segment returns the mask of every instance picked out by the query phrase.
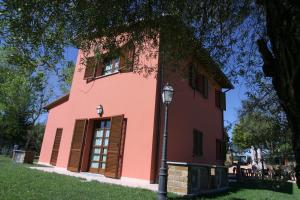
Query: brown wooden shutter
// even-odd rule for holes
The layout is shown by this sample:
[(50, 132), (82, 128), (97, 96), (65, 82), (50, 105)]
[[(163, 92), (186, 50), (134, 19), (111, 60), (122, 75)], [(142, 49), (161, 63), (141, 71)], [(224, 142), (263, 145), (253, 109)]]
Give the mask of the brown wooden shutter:
[(135, 48), (133, 47), (129, 49), (128, 60), (129, 64), (128, 62), (129, 67), (128, 67), (129, 69), (127, 70), (132, 71), (134, 70), (135, 58)]
[(196, 130), (193, 130), (193, 155), (197, 155), (198, 153), (198, 135)]
[(226, 159), (226, 143), (227, 142), (223, 141), (221, 143), (221, 160), (225, 161)]
[(51, 165), (56, 166), (59, 150), (62, 134), (62, 130), (64, 129), (61, 128), (57, 128), (54, 141), (51, 157), (50, 162)]
[(215, 94), (215, 103), (216, 107), (220, 108), (220, 91), (217, 91), (216, 89)]
[(208, 98), (208, 78), (204, 76), (203, 77), (203, 94), (204, 98)]
[(200, 74), (199, 73), (196, 77), (196, 88), (202, 95), (204, 91), (204, 76)]
[(85, 133), (86, 126), (87, 120), (83, 119), (84, 120), (76, 120), (75, 123), (74, 129), (73, 136), (70, 153), (68, 166), (68, 170), (76, 172), (78, 172), (80, 167), (81, 161), (82, 150)]
[(226, 110), (226, 97), (224, 92), (220, 92), (220, 107), (222, 110)]
[(97, 77), (103, 75), (103, 72), (104, 64), (101, 62), (97, 64), (95, 71), (95, 77)]
[(203, 141), (203, 137), (202, 132), (199, 131), (195, 129), (193, 131), (193, 155), (196, 156), (202, 156), (203, 154), (203, 144), (202, 146)]
[(216, 139), (216, 159), (218, 160), (222, 160), (223, 159), (222, 152), (222, 147), (223, 149), (222, 144), (222, 140), (218, 139)]
[(122, 169), (123, 158), (124, 150), (125, 142), (126, 130), (127, 124), (127, 120), (125, 117), (123, 120), (122, 128), (122, 132), (121, 145), (119, 157), (119, 164), (118, 173), (118, 177), (121, 177)]
[(108, 150), (108, 154), (105, 172), (105, 176), (108, 177), (114, 178), (118, 178), (119, 165), (121, 145), (122, 132), (123, 124), (123, 115), (119, 116), (112, 117), (110, 134)]
[(125, 46), (121, 51), (120, 60), (119, 66), (120, 64), (120, 72), (132, 72), (133, 70), (135, 51), (134, 47), (129, 46)]
[(198, 154), (200, 156), (204, 155), (203, 154), (203, 136), (202, 132), (199, 131), (198, 134), (198, 138), (199, 142), (198, 140), (199, 145), (198, 150), (199, 151)]
[(190, 65), (189, 66), (189, 84), (191, 88), (196, 89), (196, 73), (195, 68), (192, 64)]
[(95, 70), (96, 66), (95, 59), (94, 57), (88, 57), (87, 59), (86, 66), (85, 70), (84, 79), (88, 79), (93, 78), (95, 74)]
[(126, 72), (125, 65), (126, 56), (125, 53), (127, 53), (123, 50), (121, 50), (120, 57), (119, 68), (120, 66), (120, 72)]

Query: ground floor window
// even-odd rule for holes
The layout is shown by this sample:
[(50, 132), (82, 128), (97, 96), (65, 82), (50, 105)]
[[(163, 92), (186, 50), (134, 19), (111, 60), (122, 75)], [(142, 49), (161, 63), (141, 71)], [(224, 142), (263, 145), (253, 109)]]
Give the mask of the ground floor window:
[(202, 156), (203, 154), (203, 135), (201, 131), (194, 129), (193, 132), (193, 156)]
[(224, 142), (220, 139), (216, 139), (216, 159), (219, 160), (224, 160), (225, 158), (225, 149), (226, 147)]

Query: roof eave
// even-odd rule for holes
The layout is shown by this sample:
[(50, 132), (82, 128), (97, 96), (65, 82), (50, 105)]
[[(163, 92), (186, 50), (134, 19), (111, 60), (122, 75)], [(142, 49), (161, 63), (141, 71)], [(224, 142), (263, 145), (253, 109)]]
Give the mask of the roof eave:
[(68, 93), (64, 95), (55, 100), (43, 107), (43, 109), (47, 110), (48, 111), (53, 108), (69, 100), (69, 96), (70, 94)]

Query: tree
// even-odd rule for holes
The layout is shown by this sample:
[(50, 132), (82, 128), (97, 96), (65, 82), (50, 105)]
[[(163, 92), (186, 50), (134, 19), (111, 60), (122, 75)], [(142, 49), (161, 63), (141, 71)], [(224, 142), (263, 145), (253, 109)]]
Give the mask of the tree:
[(61, 69), (60, 79), (61, 81), (60, 88), (63, 93), (68, 93), (70, 89), (72, 82), (74, 72), (75, 68), (75, 64), (72, 62), (67, 62), (65, 66)]
[(267, 149), (271, 157), (280, 152), (287, 154), (290, 154), (291, 140), (291, 132), (284, 112), (278, 100), (275, 90), (273, 89), (269, 79), (264, 78), (260, 76), (256, 76), (255, 85), (247, 85), (247, 87), (254, 87), (255, 89), (247, 92), (248, 98), (242, 102), (242, 107), (239, 111), (239, 122), (234, 126), (233, 133), (233, 143), (242, 150), (247, 149), (252, 146), (257, 146), (263, 145)]
[(0, 137), (1, 145), (7, 145), (18, 144), (21, 146), (25, 147), (28, 139), (29, 131), (33, 128), (43, 111), (43, 107), (49, 98), (46, 88), (46, 78), (44, 74), (34, 67), (28, 68), (30, 66), (23, 66), (12, 64), (10, 62), (18, 52), (14, 49), (6, 49), (2, 48), (0, 51), (0, 93), (0, 130), (1, 128)]
[[(206, 48), (219, 64), (226, 66), (225, 70), (230, 74), (235, 75), (239, 74), (247, 76), (261, 70), (257, 66), (263, 65), (264, 75), (272, 77), (272, 83), (289, 122), (293, 133), (293, 147), (297, 162), (296, 173), (298, 186), (300, 187), (300, 80), (300, 61), (299, 57), (300, 51), (299, 27), (300, 23), (300, 6), (296, 0), (248, 0), (240, 1), (236, 0), (166, 1), (155, 0), (141, 1), (124, 1), (120, 0), (110, 1), (58, 1), (36, 0), (32, 1), (12, 0), (3, 0), (0, 5), (1, 16), (0, 33), (5, 44), (16, 46), (26, 57), (34, 60), (39, 65), (51, 67), (55, 66), (63, 56), (63, 50), (66, 45), (73, 45), (87, 53), (92, 49), (97, 53), (107, 50), (114, 52), (118, 50), (118, 44), (131, 39), (136, 44), (142, 45), (144, 40), (152, 39), (157, 46), (157, 32), (163, 33), (161, 40), (164, 49), (178, 57), (183, 52), (189, 54), (200, 47)], [(184, 48), (191, 51), (179, 51)], [(186, 28), (182, 28), (183, 23)]]
[(233, 130), (233, 136), (232, 140), (234, 145), (238, 147), (242, 150), (249, 149), (252, 145), (258, 147), (262, 146), (267, 149), (272, 157), (278, 150), (282, 148), (282, 144), (286, 143), (285, 139), (285, 135), (290, 133), (286, 129), (286, 132), (282, 132), (279, 124), (275, 122), (270, 118), (261, 113), (253, 113), (242, 117), (237, 125), (236, 124)]
[(33, 150), (37, 152), (40, 152), (40, 150), (44, 133), (45, 129), (45, 124), (38, 122), (29, 130), (28, 131), (28, 132), (26, 140), (25, 149), (29, 149)]

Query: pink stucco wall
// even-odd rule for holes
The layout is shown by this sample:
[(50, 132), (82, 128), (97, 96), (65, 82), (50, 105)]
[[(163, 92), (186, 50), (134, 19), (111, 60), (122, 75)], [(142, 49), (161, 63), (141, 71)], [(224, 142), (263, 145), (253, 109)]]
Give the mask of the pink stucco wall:
[[(48, 115), (48, 119), (39, 160), (42, 163), (49, 163), (51, 155), (55, 134), (56, 128), (63, 128), (61, 143), (57, 162), (57, 166), (67, 168), (75, 120), (76, 119), (97, 118), (96, 108), (100, 103), (104, 108), (104, 113), (102, 117), (109, 117), (123, 114), (127, 121), (126, 139), (125, 143), (123, 161), (122, 176), (141, 179), (150, 180), (152, 151), (152, 145), (154, 130), (154, 119), (156, 92), (157, 81), (154, 73), (146, 77), (142, 74), (134, 73), (120, 73), (105, 77), (100, 78), (88, 83), (83, 79), (84, 73), (84, 66), (79, 63), (83, 55), (79, 52), (74, 76), (68, 102), (66, 102), (50, 110)], [(144, 66), (157, 66), (158, 61), (157, 57), (149, 59), (142, 53), (139, 58), (139, 63)]]
[[(223, 135), (222, 116), (222, 112), (215, 104), (215, 90), (221, 88), (209, 77), (209, 84), (208, 99), (204, 98), (198, 91), (194, 91), (189, 85), (187, 80), (184, 79), (179, 75), (172, 74), (165, 79), (165, 82), (169, 82), (175, 89), (174, 99), (169, 108), (169, 126), (168, 161), (197, 163), (208, 164), (217, 164), (216, 157), (216, 139), (222, 139)], [(197, 129), (203, 133), (203, 156), (199, 157), (193, 157), (193, 129)]]

